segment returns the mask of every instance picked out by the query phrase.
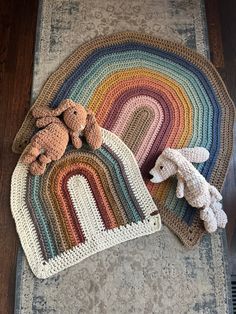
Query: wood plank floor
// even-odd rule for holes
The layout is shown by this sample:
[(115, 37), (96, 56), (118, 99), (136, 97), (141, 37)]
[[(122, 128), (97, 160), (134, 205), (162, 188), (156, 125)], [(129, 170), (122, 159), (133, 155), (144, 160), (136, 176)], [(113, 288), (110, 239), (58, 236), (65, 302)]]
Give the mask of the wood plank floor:
[[(220, 17), (220, 21), (222, 33), (224, 64), (223, 68), (220, 69), (220, 73), (223, 79), (234, 102), (236, 104), (236, 0), (227, 0), (225, 1), (221, 0), (219, 7)], [(227, 178), (225, 183), (224, 196), (224, 205), (227, 210), (227, 213), (229, 218), (229, 222), (227, 226), (227, 236), (229, 249), (229, 253), (231, 268), (231, 273), (235, 278), (236, 274), (236, 146), (234, 149), (234, 156), (230, 166)], [(236, 140), (236, 128), (235, 130), (235, 142)]]
[[(0, 314), (4, 314), (13, 313), (14, 305), (15, 277), (15, 272), (17, 249), (19, 244), (10, 210), (9, 198), (10, 190), (10, 178), (18, 157), (11, 152), (11, 147), (13, 139), (29, 107), (32, 78), (32, 70), (38, 0), (5, 0), (0, 0), (0, 103), (1, 107), (0, 116), (0, 225)], [(236, 55), (235, 51), (236, 47), (236, 35), (235, 31), (236, 27), (236, 2), (233, 0), (227, 0), (221, 1), (217, 7), (217, 0), (206, 0), (209, 25), (211, 50), (212, 60), (219, 69), (225, 81), (231, 95), (234, 100), (236, 100)], [(231, 221), (227, 230), (230, 252), (232, 258), (235, 254), (236, 240), (236, 203), (235, 176), (229, 175), (227, 181), (227, 191), (225, 201)], [(221, 30), (223, 39), (221, 41)], [(236, 269), (232, 268), (236, 273)]]
[[(206, 9), (208, 25), (208, 30), (211, 53), (211, 60), (217, 68), (221, 75), (226, 85), (230, 95), (236, 105), (236, 24), (236, 0), (206, 0)], [(236, 147), (234, 150), (234, 155), (231, 161), (224, 187), (223, 195), (224, 201), (224, 207), (227, 213), (229, 221), (226, 228), (229, 251), (229, 259), (231, 275), (236, 276)]]
[(32, 79), (32, 71), (36, 23), (37, 9), (37, 0), (32, 0), (28, 1), (24, 0), (12, 0), (4, 1), (0, 0), (0, 103), (1, 107), (0, 114), (0, 210), (0, 313), (3, 314), (13, 313), (14, 303), (15, 271), (17, 251), (19, 245), (12, 216), (11, 216), (9, 200), (10, 190), (10, 178), (18, 157), (10, 151), (13, 139), (29, 107), (30, 95)]

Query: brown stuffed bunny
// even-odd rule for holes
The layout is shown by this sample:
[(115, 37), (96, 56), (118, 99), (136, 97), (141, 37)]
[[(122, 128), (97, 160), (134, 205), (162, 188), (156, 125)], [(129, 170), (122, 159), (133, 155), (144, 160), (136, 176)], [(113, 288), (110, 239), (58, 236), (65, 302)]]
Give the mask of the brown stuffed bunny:
[[(26, 148), (21, 158), (22, 162), (26, 164), (30, 164), (30, 172), (34, 175), (39, 175), (43, 174), (46, 168), (46, 165), (52, 161), (60, 159), (63, 155), (69, 142), (69, 134), (75, 148), (79, 148), (83, 145), (79, 135), (84, 135), (89, 145), (94, 149), (100, 148), (102, 144), (102, 136), (101, 129), (97, 123), (92, 111), (87, 111), (82, 105), (74, 103), (71, 99), (66, 99), (61, 102), (57, 109), (52, 110), (48, 108), (35, 108), (32, 113), (36, 119), (36, 126), (43, 129), (37, 132), (32, 138), (29, 145)], [(57, 116), (61, 115), (63, 112), (63, 123)]]

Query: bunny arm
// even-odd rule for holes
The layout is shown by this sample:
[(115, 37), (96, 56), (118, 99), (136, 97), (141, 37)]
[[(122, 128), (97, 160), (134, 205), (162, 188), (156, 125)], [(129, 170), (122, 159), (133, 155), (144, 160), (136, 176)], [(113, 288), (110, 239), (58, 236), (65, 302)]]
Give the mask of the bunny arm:
[(177, 183), (176, 194), (177, 198), (183, 198), (184, 196), (184, 180), (181, 176), (177, 174), (177, 181), (178, 179)]
[(78, 132), (70, 131), (70, 135), (73, 146), (78, 149), (79, 148), (81, 148), (82, 144), (82, 142), (78, 135)]
[(42, 128), (47, 126), (48, 125), (52, 123), (59, 123), (61, 122), (60, 119), (59, 119), (56, 117), (42, 117), (44, 118), (40, 118), (36, 120), (36, 125), (38, 128)]

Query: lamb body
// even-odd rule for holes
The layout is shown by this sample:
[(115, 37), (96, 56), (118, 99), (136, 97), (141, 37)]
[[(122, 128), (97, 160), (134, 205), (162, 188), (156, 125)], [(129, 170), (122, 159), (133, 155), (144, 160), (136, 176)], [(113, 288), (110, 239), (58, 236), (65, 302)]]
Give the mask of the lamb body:
[(227, 222), (227, 217), (225, 213), (222, 209), (221, 201), (222, 197), (218, 190), (210, 184), (205, 179), (192, 164), (191, 162), (198, 162), (198, 163), (206, 161), (209, 157), (209, 153), (205, 148), (199, 147), (191, 148), (176, 149), (166, 148), (158, 158), (154, 167), (149, 173), (154, 177), (150, 180), (154, 183), (158, 183), (163, 181), (173, 175), (177, 174), (177, 187), (176, 194), (178, 198), (185, 197), (189, 204), (194, 207), (200, 209), (200, 217), (204, 222), (205, 229), (210, 233), (216, 231), (217, 227), (224, 228)]

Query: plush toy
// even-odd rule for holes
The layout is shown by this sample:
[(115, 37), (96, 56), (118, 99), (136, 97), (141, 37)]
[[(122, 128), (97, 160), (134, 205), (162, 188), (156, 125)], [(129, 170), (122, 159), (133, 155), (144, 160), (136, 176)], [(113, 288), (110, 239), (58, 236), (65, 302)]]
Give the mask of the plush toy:
[(210, 233), (216, 231), (217, 227), (224, 228), (227, 222), (227, 217), (225, 213), (222, 209), (222, 204), (219, 202), (222, 200), (222, 196), (216, 188), (208, 183), (205, 179), (191, 163), (191, 162), (198, 163), (205, 162), (209, 157), (209, 153), (205, 148), (199, 147), (191, 148), (176, 149), (166, 148), (158, 158), (153, 169), (149, 172), (153, 177), (150, 182), (158, 183), (163, 181), (173, 175), (177, 175), (177, 187), (176, 194), (178, 198), (185, 198), (191, 206), (200, 209), (200, 217), (204, 222), (205, 229)]
[[(38, 131), (32, 138), (29, 144), (26, 148), (21, 158), (22, 162), (30, 165), (30, 172), (34, 175), (40, 175), (44, 173), (47, 164), (53, 161), (60, 159), (64, 154), (70, 138), (75, 148), (79, 148), (82, 146), (82, 142), (79, 136), (84, 135), (88, 144), (90, 145), (92, 149), (97, 149), (101, 147), (102, 143), (102, 134), (101, 129), (97, 123), (92, 111), (87, 111), (82, 105), (74, 103), (71, 99), (67, 99), (62, 101), (56, 109), (42, 108), (36, 108), (31, 112), (36, 119), (36, 126), (43, 129)], [(58, 118), (62, 114), (63, 119)]]

